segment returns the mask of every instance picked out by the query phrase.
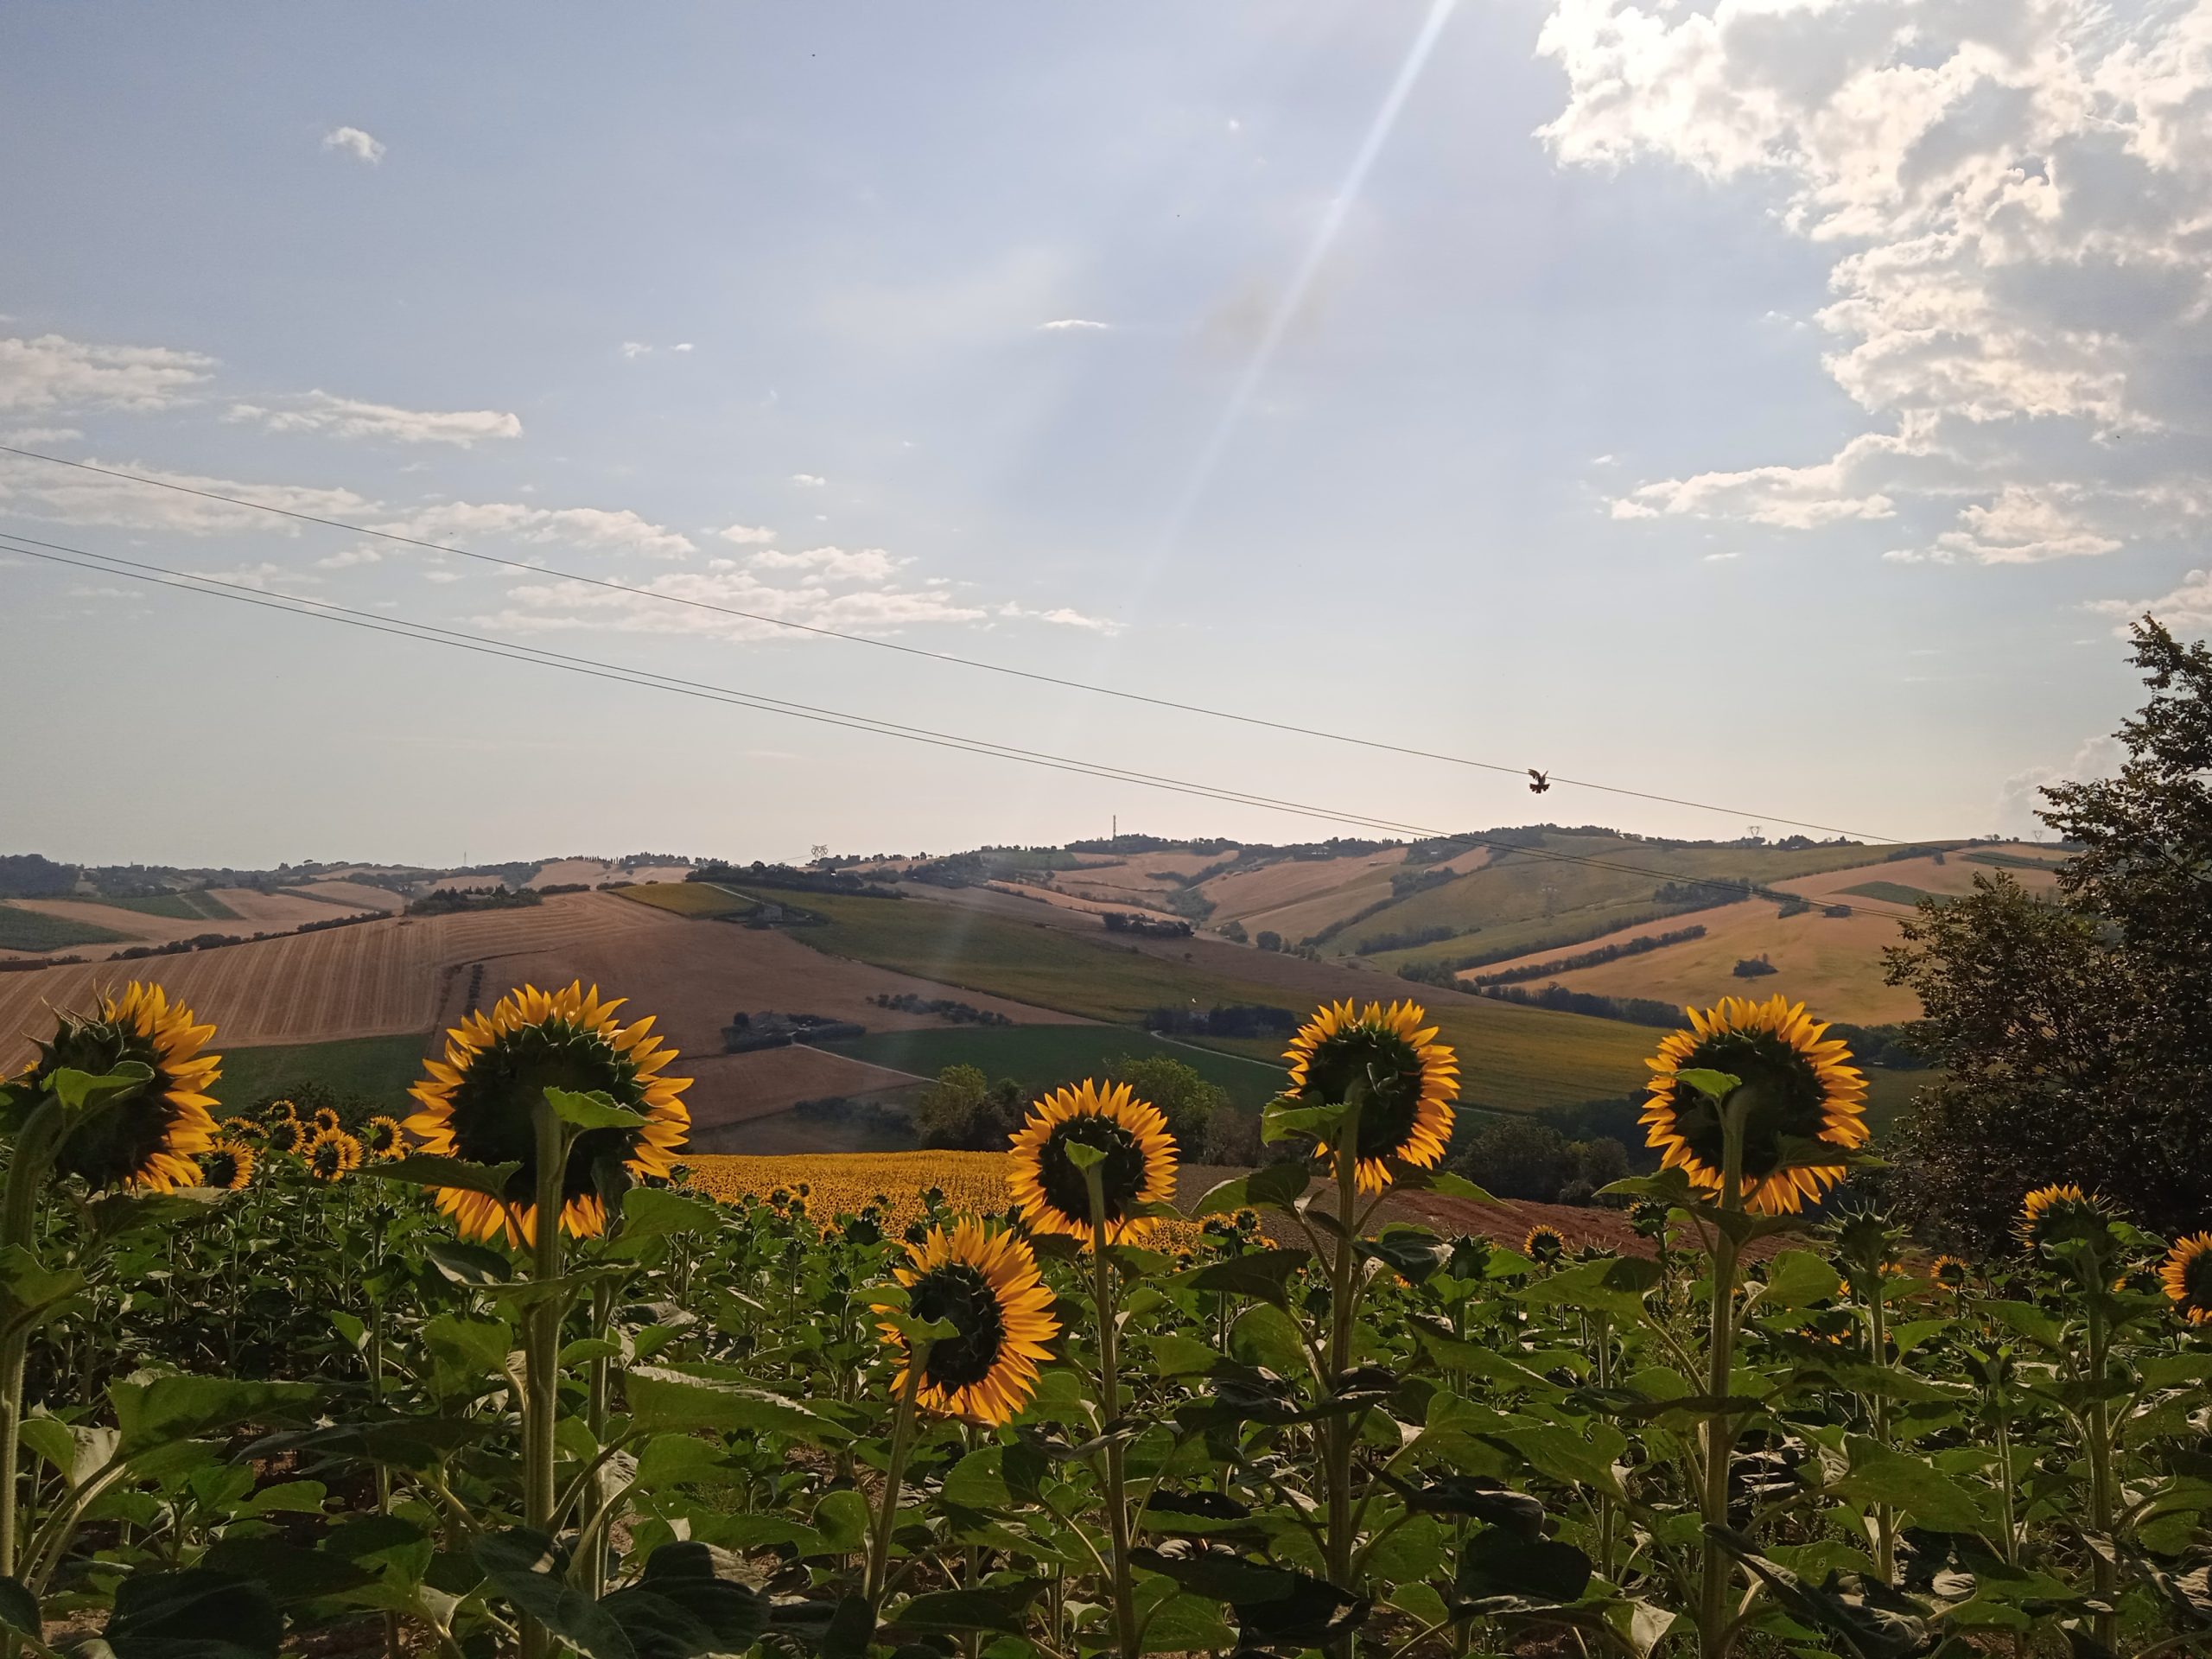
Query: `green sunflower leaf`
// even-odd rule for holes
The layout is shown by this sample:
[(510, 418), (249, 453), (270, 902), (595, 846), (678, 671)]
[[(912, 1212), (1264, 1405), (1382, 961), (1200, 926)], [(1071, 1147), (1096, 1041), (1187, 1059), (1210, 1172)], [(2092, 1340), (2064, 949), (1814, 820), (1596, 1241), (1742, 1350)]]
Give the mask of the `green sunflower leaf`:
[(629, 1128), (641, 1128), (647, 1121), (645, 1116), (615, 1103), (610, 1096), (602, 1091), (580, 1093), (548, 1087), (544, 1096), (562, 1122), (583, 1129)]
[(1716, 1101), (1723, 1100), (1742, 1085), (1742, 1079), (1734, 1074), (1703, 1068), (1688, 1068), (1672, 1073), (1675, 1081)]
[(1302, 1161), (1287, 1161), (1265, 1166), (1251, 1173), (1221, 1182), (1205, 1192), (1191, 1212), (1192, 1219), (1201, 1220), (1213, 1215), (1230, 1213), (1243, 1207), (1287, 1210), (1304, 1194), (1311, 1183), (1313, 1166)]
[(522, 1166), (518, 1160), (487, 1166), (444, 1155), (418, 1154), (389, 1161), (365, 1165), (357, 1173), (428, 1187), (446, 1188), (482, 1194), (505, 1203), (508, 1184)]

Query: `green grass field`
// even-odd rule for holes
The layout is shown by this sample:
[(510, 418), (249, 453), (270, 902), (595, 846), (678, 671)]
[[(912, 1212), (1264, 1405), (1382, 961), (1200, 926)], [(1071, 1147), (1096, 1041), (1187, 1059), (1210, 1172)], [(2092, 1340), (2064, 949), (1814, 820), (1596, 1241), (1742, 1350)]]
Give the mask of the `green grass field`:
[(753, 899), (709, 882), (652, 883), (615, 890), (620, 896), (686, 918), (711, 919), (745, 914), (754, 907)]
[[(804, 904), (828, 925), (792, 929), (791, 938), (817, 949), (944, 983), (1129, 1027), (1153, 1007), (1224, 1003), (1294, 1006), (1297, 1000), (1277, 985), (1237, 979), (1041, 924), (1021, 923), (953, 905), (809, 894)], [(1443, 1032), (1460, 1051), (1465, 1098), (1508, 1109), (1527, 1109), (1619, 1096), (1638, 1086), (1648, 1047), (1637, 1028), (1584, 1016), (1487, 1002), (1451, 1007), (1437, 1015)], [(1366, 995), (1421, 995), (1421, 987), (1377, 983)]]
[(71, 918), (57, 918), (0, 903), (0, 948), (29, 951), (48, 951), (79, 944), (105, 944), (123, 942), (127, 936)]
[(1841, 889), (1843, 893), (1900, 906), (1913, 906), (1929, 898), (1948, 902), (1948, 895), (1933, 893), (1924, 889), (1891, 881), (1877, 880)]
[(191, 891), (128, 897), (117, 897), (97, 894), (84, 895), (84, 902), (181, 921), (238, 919), (238, 913), (210, 892)]
[[(1872, 862), (1885, 849), (1858, 846), (1798, 849), (1662, 846), (1607, 835), (1547, 834), (1537, 850), (1500, 853), (1488, 864), (1442, 886), (1418, 892), (1344, 930), (1326, 947), (1341, 955), (1365, 942), (1427, 927), (1451, 927), (1459, 937), (1448, 941), (1372, 954), (1378, 964), (1394, 968), (1404, 960), (1494, 950), (1517, 955), (1592, 935), (1594, 923), (1615, 929), (1683, 912), (1654, 906), (1653, 894), (1662, 881), (1743, 880), (1762, 884)], [(1546, 852), (1597, 861), (1593, 863), (1567, 862)]]
[(222, 1075), (212, 1091), (229, 1113), (245, 1112), (268, 1097), (296, 1090), (310, 1083), (320, 1084), (341, 1094), (375, 1100), (379, 1111), (404, 1116), (406, 1088), (420, 1079), (427, 1039), (418, 1033), (345, 1039), (315, 1044), (222, 1049)]
[(1281, 1089), (1285, 1075), (1281, 1066), (1165, 1040), (1146, 1033), (1113, 1026), (1032, 1026), (1007, 1027), (962, 1027), (873, 1033), (863, 1038), (821, 1046), (828, 1051), (886, 1067), (932, 1077), (946, 1065), (974, 1065), (995, 1080), (1010, 1077), (1029, 1090), (1039, 1090), (1105, 1074), (1113, 1061), (1123, 1058), (1169, 1058), (1183, 1062), (1228, 1091), (1236, 1104), (1255, 1110)]

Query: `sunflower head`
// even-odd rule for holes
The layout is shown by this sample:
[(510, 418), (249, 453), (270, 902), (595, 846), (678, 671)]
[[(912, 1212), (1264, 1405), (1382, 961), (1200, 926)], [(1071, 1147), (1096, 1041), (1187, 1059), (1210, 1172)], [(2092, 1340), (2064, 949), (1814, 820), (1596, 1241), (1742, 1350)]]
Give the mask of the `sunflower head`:
[[(989, 1230), (972, 1217), (962, 1217), (950, 1229), (929, 1228), (894, 1274), (907, 1292), (907, 1313), (913, 1319), (946, 1321), (955, 1332), (928, 1345), (917, 1391), (917, 1404), (932, 1411), (1000, 1426), (1019, 1414), (1035, 1390), (1038, 1362), (1049, 1357), (1048, 1344), (1059, 1333), (1051, 1291), (1042, 1283), (1031, 1247), (1015, 1234)], [(906, 1388), (912, 1356), (899, 1327), (887, 1322), (880, 1328), (902, 1363), (893, 1384), (894, 1395)], [(877, 1304), (874, 1312), (891, 1313), (889, 1306)]]
[(1446, 1270), (1452, 1278), (1464, 1281), (1473, 1281), (1484, 1277), (1491, 1255), (1491, 1240), (1479, 1234), (1463, 1234), (1452, 1239)]
[(1033, 1103), (1029, 1118), (1011, 1141), (1010, 1192), (1031, 1232), (1091, 1238), (1094, 1228), (1088, 1179), (1067, 1149), (1078, 1145), (1103, 1154), (1097, 1171), (1103, 1210), (1100, 1219), (1106, 1243), (1133, 1241), (1151, 1229), (1152, 1219), (1131, 1213), (1142, 1205), (1169, 1200), (1174, 1192), (1176, 1147), (1160, 1112), (1148, 1103), (1136, 1099), (1126, 1083), (1103, 1086), (1087, 1079), (1078, 1086), (1061, 1089)]
[(2177, 1313), (2191, 1325), (2212, 1324), (2212, 1232), (2200, 1232), (2175, 1241), (2158, 1272), (2161, 1286)]
[(410, 1090), (420, 1108), (404, 1124), (426, 1153), (487, 1165), (515, 1160), (521, 1166), (507, 1184), (505, 1201), (457, 1189), (436, 1189), (435, 1200), (467, 1237), (487, 1238), (503, 1230), (512, 1242), (528, 1243), (536, 1238), (536, 1111), (548, 1089), (603, 1093), (647, 1120), (639, 1127), (588, 1130), (575, 1137), (563, 1176), (561, 1224), (573, 1236), (596, 1236), (607, 1224), (601, 1181), (668, 1176), (687, 1138), (690, 1116), (678, 1097), (690, 1080), (664, 1075), (677, 1054), (651, 1033), (651, 1017), (624, 1027), (614, 1018), (621, 1001), (605, 1001), (577, 982), (556, 993), (529, 987), (510, 993), (488, 1012), (474, 1012), (448, 1033), (444, 1058), (425, 1062), (426, 1077)]
[(334, 1108), (326, 1105), (315, 1109), (312, 1119), (312, 1129), (317, 1134), (337, 1130), (342, 1128), (342, 1121), (340, 1114)]
[(1944, 1253), (1935, 1258), (1929, 1268), (1929, 1277), (1942, 1288), (1954, 1292), (1965, 1290), (1971, 1281), (1972, 1270), (1968, 1263), (1959, 1257)]
[(251, 1185), (256, 1158), (251, 1147), (226, 1138), (219, 1141), (196, 1158), (200, 1174), (199, 1185), (216, 1190), (240, 1191)]
[(220, 1139), (233, 1143), (250, 1143), (261, 1136), (264, 1126), (257, 1120), (239, 1116), (234, 1116), (219, 1120), (217, 1125), (217, 1134)]
[(359, 1166), (362, 1161), (362, 1147), (356, 1138), (342, 1129), (332, 1128), (317, 1133), (308, 1141), (303, 1153), (309, 1173), (317, 1180), (334, 1183)]
[(2079, 1247), (2095, 1257), (2110, 1257), (2117, 1255), (2120, 1243), (2112, 1230), (2116, 1217), (2113, 1208), (2100, 1195), (2086, 1192), (2077, 1183), (2049, 1185), (2026, 1193), (2015, 1228), (2016, 1236), (2031, 1255), (2044, 1256)]
[[(1284, 1057), (1289, 1063), (1288, 1096), (1308, 1106), (1344, 1104), (1358, 1088), (1361, 1094), (1353, 1153), (1360, 1191), (1377, 1193), (1391, 1183), (1390, 1160), (1432, 1169), (1440, 1162), (1452, 1133), (1459, 1086), (1457, 1058), (1450, 1046), (1435, 1041), (1437, 1028), (1425, 1026), (1426, 1010), (1414, 1002), (1368, 1003), (1363, 1011), (1350, 1001), (1321, 1007), (1297, 1033)], [(1333, 1166), (1338, 1149), (1324, 1136), (1316, 1151)]]
[(296, 1117), (277, 1117), (266, 1120), (263, 1128), (263, 1141), (265, 1149), (277, 1153), (298, 1153), (310, 1136), (308, 1128)]
[(1529, 1230), (1522, 1243), (1522, 1254), (1542, 1266), (1555, 1263), (1564, 1256), (1568, 1246), (1564, 1234), (1548, 1224), (1538, 1224)]
[(260, 1109), (264, 1122), (282, 1119), (297, 1121), (298, 1112), (296, 1103), (289, 1098), (276, 1098), (270, 1101)]
[(406, 1133), (398, 1120), (386, 1115), (377, 1115), (367, 1119), (359, 1137), (365, 1154), (370, 1158), (380, 1160), (394, 1159), (404, 1154)]
[(195, 1157), (213, 1145), (216, 1127), (209, 1109), (217, 1103), (206, 1091), (220, 1076), (219, 1056), (201, 1052), (215, 1027), (194, 1024), (191, 1010), (170, 1001), (162, 987), (132, 981), (120, 995), (101, 993), (93, 1014), (60, 1015), (54, 1038), (37, 1044), (37, 1059), (12, 1085), (35, 1093), (55, 1071), (67, 1069), (101, 1077), (125, 1062), (141, 1062), (153, 1073), (148, 1081), (113, 1099), (70, 1132), (54, 1155), (56, 1173), (79, 1177), (95, 1192), (120, 1187), (157, 1192), (201, 1184)]
[(1900, 1267), (1904, 1230), (1885, 1211), (1872, 1205), (1855, 1205), (1840, 1211), (1829, 1223), (1826, 1231), (1840, 1267), (1856, 1290), (1864, 1296), (1884, 1275), (1894, 1274)]
[[(1724, 1191), (1725, 1111), (1743, 1113), (1740, 1194), (1745, 1209), (1758, 1214), (1794, 1213), (1809, 1198), (1816, 1200), (1846, 1173), (1844, 1164), (1790, 1166), (1783, 1162), (1786, 1142), (1815, 1140), (1848, 1152), (1864, 1145), (1872, 1135), (1863, 1116), (1866, 1084), (1843, 1042), (1825, 1039), (1827, 1027), (1779, 995), (1762, 1002), (1728, 997), (1709, 1010), (1689, 1010), (1692, 1029), (1670, 1033), (1648, 1065), (1655, 1074), (1642, 1118), (1649, 1147), (1662, 1153), (1662, 1167), (1681, 1169), (1694, 1187), (1716, 1197)], [(1718, 1102), (1681, 1079), (1680, 1073), (1696, 1069), (1731, 1074), (1742, 1081), (1727, 1103)]]

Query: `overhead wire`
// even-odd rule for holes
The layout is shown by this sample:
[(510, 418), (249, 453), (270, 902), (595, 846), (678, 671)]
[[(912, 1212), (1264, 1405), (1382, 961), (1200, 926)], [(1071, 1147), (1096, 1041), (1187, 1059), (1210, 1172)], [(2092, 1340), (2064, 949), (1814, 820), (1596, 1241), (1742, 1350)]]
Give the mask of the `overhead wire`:
[(0, 453), (149, 486), (551, 579), (558, 580), (952, 665), (1251, 727), (1522, 779), (1541, 775), (1548, 787), (1562, 786), (1734, 817), (1739, 820), (1820, 831), (1875, 843), (1904, 844), (1910, 840), (1568, 776), (1554, 771), (1491, 761), (1217, 708), (922, 647), (531, 563), (307, 512), (183, 483), (0, 443)]
[[(1639, 876), (1711, 891), (1749, 894), (1740, 880), (1700, 877), (1521, 843), (1475, 833), (1452, 831), (1088, 760), (788, 700), (424, 623), (392, 614), (364, 612), (317, 598), (238, 584), (223, 579), (0, 531), (0, 548), (25, 556), (102, 574), (488, 656), (963, 752), (1158, 790), (1423, 839), (1442, 839), (1549, 861)], [(1887, 906), (1859, 903), (1848, 909), (1909, 920), (1916, 912)]]

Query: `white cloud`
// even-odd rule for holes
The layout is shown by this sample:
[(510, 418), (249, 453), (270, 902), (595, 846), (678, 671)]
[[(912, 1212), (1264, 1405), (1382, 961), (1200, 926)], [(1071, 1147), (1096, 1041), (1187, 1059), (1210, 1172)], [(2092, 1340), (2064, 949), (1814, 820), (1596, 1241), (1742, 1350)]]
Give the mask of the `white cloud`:
[(399, 518), (378, 524), (378, 528), (428, 541), (469, 543), (472, 537), (505, 537), (535, 544), (563, 543), (588, 550), (677, 559), (696, 550), (693, 542), (681, 533), (646, 519), (632, 511), (581, 507), (550, 509), (512, 503), (446, 503), (429, 506)]
[(523, 428), (518, 415), (493, 410), (423, 411), (342, 397), (315, 390), (274, 409), (244, 404), (233, 404), (227, 419), (259, 424), (272, 431), (324, 432), (341, 437), (372, 437), (410, 443), (448, 443), (467, 448), (483, 440), (519, 437)]
[(1997, 833), (2024, 839), (2050, 832), (2035, 813), (2044, 804), (2041, 791), (2048, 785), (2063, 781), (2089, 782), (2115, 775), (2126, 758), (2124, 746), (2113, 737), (2102, 735), (2084, 740), (2069, 760), (2060, 766), (2035, 766), (2012, 775), (2000, 785), (1995, 808)]
[[(562, 545), (598, 552), (680, 559), (696, 550), (688, 537), (630, 511), (584, 507), (547, 508), (518, 503), (444, 502), (409, 509), (394, 508), (346, 489), (244, 482), (110, 461), (100, 465), (198, 490), (426, 541), (454, 541), (465, 545), (501, 538), (538, 546)], [(297, 535), (300, 524), (262, 511), (177, 491), (149, 488), (121, 479), (64, 469), (0, 454), (0, 507), (51, 521), (200, 536), (256, 531)]]
[(680, 353), (690, 353), (695, 349), (693, 342), (679, 342), (671, 347), (672, 351)]
[(1738, 560), (1741, 556), (1740, 551), (1712, 552), (1702, 556), (1701, 562), (1708, 563), (1720, 563)]
[(2159, 597), (2139, 601), (2111, 600), (2092, 601), (2089, 610), (2116, 618), (2113, 632), (2125, 638), (2133, 620), (2148, 613), (2181, 637), (2212, 637), (2212, 569), (2199, 569), (2188, 571), (2172, 590)]
[(81, 440), (85, 435), (81, 429), (71, 427), (34, 427), (10, 429), (0, 434), (0, 442), (20, 447), (40, 447), (67, 443)]
[(714, 533), (721, 539), (740, 545), (757, 545), (770, 543), (775, 539), (776, 532), (771, 529), (734, 523)]
[(622, 354), (626, 359), (632, 360), (652, 353), (653, 348), (649, 344), (635, 341), (624, 341), (620, 348)]
[[(1715, 472), (1646, 485), (1611, 501), (1611, 512), (1616, 519), (1672, 516), (1737, 519), (1792, 529), (1812, 529), (1846, 519), (1878, 519), (1891, 517), (1896, 507), (1891, 498), (1877, 491), (1863, 491), (1852, 480), (1860, 458), (1850, 448), (1831, 461), (1801, 467), (1770, 466), (1735, 472)], [(1867, 438), (1854, 441), (1854, 447), (1890, 447), (1891, 440)]]
[(272, 581), (282, 581), (288, 588), (316, 582), (321, 579), (295, 568), (265, 561), (216, 569), (193, 571), (192, 575), (211, 581), (264, 591), (268, 590)]
[(717, 569), (671, 574), (642, 585), (643, 592), (611, 590), (567, 582), (524, 582), (511, 590), (505, 609), (475, 619), (480, 626), (523, 633), (594, 628), (618, 632), (692, 634), (739, 640), (791, 636), (772, 623), (665, 601), (667, 598), (722, 606), (788, 622), (878, 636), (916, 626), (967, 622), (985, 617), (984, 608), (959, 602), (942, 590), (885, 587), (832, 593), (817, 577), (805, 576), (794, 587), (779, 586), (732, 561), (716, 561)]
[(789, 481), (795, 486), (805, 488), (818, 488), (826, 485), (827, 480), (825, 477), (805, 473), (798, 473), (791, 475)]
[(1893, 549), (1892, 556), (2003, 562), (2091, 555), (2197, 531), (2211, 477), (2202, 438), (2212, 427), (2212, 283), (2204, 253), (2212, 212), (2212, 3), (2198, 0), (2117, 9), (2082, 0), (1552, 0), (1538, 47), (1567, 73), (1568, 99), (1541, 134), (1563, 163), (1617, 168), (1655, 158), (1771, 198), (1784, 231), (1831, 251), (1831, 302), (1815, 320), (1831, 342), (1825, 369), (1878, 426), (1818, 466), (1731, 468), (1643, 486), (1614, 510), (1631, 519), (1684, 511), (1807, 530), (1967, 497), (1957, 526), (1930, 545)]
[(431, 583), (442, 585), (464, 581), (466, 573), (460, 571), (440, 568), (429, 569), (424, 572), (425, 580)]
[(893, 558), (881, 549), (849, 550), (832, 546), (823, 546), (800, 552), (766, 550), (753, 555), (749, 562), (755, 569), (806, 571), (825, 581), (887, 581), (907, 560)]
[(149, 412), (186, 402), (216, 365), (216, 359), (200, 353), (162, 347), (98, 346), (48, 334), (32, 338), (0, 338), (0, 409), (109, 408)]
[(1993, 503), (1968, 505), (1960, 515), (1961, 527), (1936, 537), (1936, 554), (1969, 558), (1980, 563), (2024, 563), (2111, 552), (2121, 545), (2120, 539), (2097, 531), (2069, 499), (2079, 493), (2007, 484)]
[(383, 553), (374, 545), (364, 543), (336, 553), (315, 561), (316, 569), (341, 569), (380, 563), (384, 558)]
[(342, 151), (372, 166), (380, 162), (386, 152), (386, 146), (365, 130), (349, 124), (327, 130), (322, 141), (324, 149)]
[(1105, 321), (1089, 319), (1071, 317), (1048, 321), (1036, 326), (1041, 331), (1108, 331), (1112, 326)]
[(1009, 601), (997, 607), (995, 614), (1004, 617), (1033, 620), (1052, 625), (1109, 635), (1120, 632), (1123, 625), (1113, 620), (1094, 617), (1066, 607), (1033, 610)]

